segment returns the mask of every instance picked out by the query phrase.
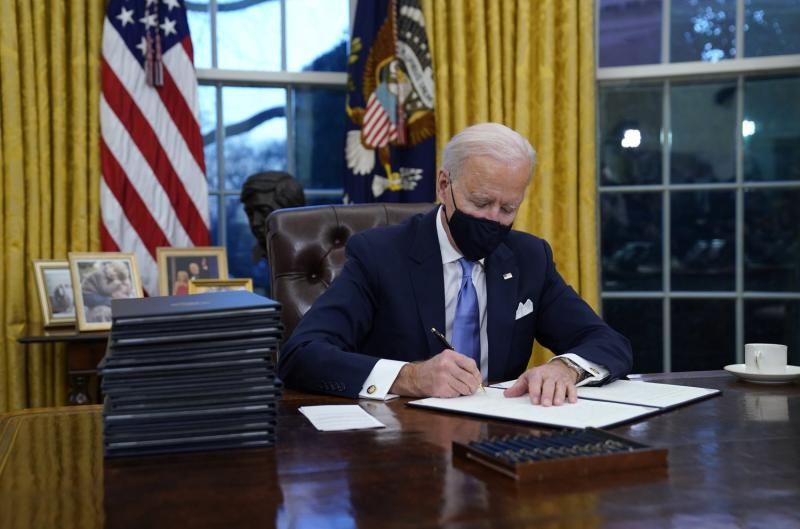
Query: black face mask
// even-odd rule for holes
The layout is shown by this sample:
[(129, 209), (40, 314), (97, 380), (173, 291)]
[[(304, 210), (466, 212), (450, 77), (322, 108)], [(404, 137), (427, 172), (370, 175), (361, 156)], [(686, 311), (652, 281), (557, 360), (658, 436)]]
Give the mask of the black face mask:
[(452, 179), (449, 184), (454, 205), (454, 211), (448, 222), (451, 234), (458, 248), (469, 261), (477, 261), (490, 255), (506, 238), (512, 225), (506, 225), (492, 220), (474, 217), (463, 212), (458, 209), (452, 189)]

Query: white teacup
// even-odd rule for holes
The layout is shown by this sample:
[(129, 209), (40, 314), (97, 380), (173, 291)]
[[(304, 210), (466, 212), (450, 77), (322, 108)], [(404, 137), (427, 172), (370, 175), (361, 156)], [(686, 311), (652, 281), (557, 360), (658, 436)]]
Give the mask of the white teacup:
[(787, 346), (779, 344), (753, 343), (745, 344), (745, 356), (746, 370), (749, 372), (765, 374), (783, 374), (786, 372), (787, 360)]

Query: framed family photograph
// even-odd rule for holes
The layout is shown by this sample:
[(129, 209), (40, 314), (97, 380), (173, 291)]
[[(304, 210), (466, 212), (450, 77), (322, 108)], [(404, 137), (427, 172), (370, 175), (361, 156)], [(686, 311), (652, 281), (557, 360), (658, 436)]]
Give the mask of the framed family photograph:
[(95, 253), (69, 252), (69, 266), (72, 282), (77, 323), (79, 331), (107, 330), (111, 328), (111, 303), (112, 299), (137, 298), (143, 297), (143, 291), (135, 255), (131, 253), (115, 253), (111, 252)]
[(246, 291), (253, 292), (252, 278), (238, 278), (236, 279), (227, 279), (223, 280), (203, 279), (191, 280), (189, 283), (189, 294), (193, 294), (213, 292), (234, 291)]
[(190, 281), (200, 279), (227, 279), (228, 275), (227, 264), (227, 256), (225, 247), (202, 247), (184, 248), (158, 247), (157, 252), (157, 260), (159, 280), (159, 294), (164, 296), (171, 295), (186, 295), (190, 293), (189, 289)]
[(35, 280), (43, 318), (44, 327), (67, 326), (74, 326), (76, 321), (72, 282), (69, 269), (69, 262), (65, 260), (33, 260)]

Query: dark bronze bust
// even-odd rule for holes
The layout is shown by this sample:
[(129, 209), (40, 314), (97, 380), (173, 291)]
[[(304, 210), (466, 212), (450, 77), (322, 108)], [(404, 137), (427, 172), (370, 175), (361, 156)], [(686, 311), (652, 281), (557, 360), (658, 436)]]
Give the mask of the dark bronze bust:
[(301, 206), (305, 205), (305, 198), (302, 186), (289, 174), (285, 172), (268, 171), (254, 174), (248, 177), (243, 185), (240, 197), (249, 220), (250, 229), (259, 242), (253, 249), (253, 260), (256, 261), (265, 256), (265, 241), (266, 219), (271, 212), (280, 208)]

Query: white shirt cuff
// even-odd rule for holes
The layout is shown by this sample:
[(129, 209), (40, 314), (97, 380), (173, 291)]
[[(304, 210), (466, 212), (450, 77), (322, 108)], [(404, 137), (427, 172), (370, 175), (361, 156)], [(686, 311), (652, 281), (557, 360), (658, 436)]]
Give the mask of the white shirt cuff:
[(400, 370), (407, 362), (384, 359), (380, 359), (375, 365), (365, 381), (359, 394), (360, 398), (380, 400), (386, 400), (398, 397), (398, 395), (387, 393), (396, 379)]
[(605, 379), (610, 374), (608, 370), (602, 366), (593, 362), (589, 361), (574, 353), (567, 353), (553, 358), (550, 361), (554, 360), (562, 356), (567, 358), (579, 366), (590, 375), (576, 385), (576, 387), (599, 382)]

